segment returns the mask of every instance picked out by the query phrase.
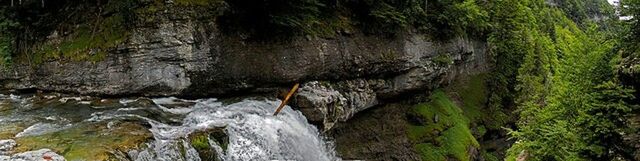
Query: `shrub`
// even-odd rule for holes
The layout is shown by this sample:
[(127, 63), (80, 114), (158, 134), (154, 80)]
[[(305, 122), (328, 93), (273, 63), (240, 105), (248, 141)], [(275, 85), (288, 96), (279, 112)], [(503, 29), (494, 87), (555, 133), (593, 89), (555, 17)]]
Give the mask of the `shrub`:
[(0, 8), (0, 65), (5, 65), (11, 63), (13, 46), (14, 44), (14, 34), (11, 30), (17, 26), (18, 24), (11, 19), (7, 9), (3, 8)]
[(266, 38), (277, 36), (289, 36), (309, 34), (314, 34), (314, 27), (320, 24), (321, 10), (325, 5), (318, 0), (230, 0), (225, 1), (229, 5), (229, 9), (220, 18), (221, 26), (224, 30), (233, 32), (236, 31), (248, 33), (253, 37)]

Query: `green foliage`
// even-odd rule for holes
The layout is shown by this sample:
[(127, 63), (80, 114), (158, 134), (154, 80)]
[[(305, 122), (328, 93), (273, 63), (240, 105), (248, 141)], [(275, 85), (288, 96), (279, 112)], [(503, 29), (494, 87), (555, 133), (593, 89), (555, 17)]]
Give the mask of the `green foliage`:
[(487, 80), (492, 78), (488, 73), (481, 73), (483, 74), (472, 75), (464, 79), (459, 80), (450, 85), (454, 88), (449, 89), (449, 93), (453, 93), (458, 96), (461, 104), (461, 108), (465, 116), (475, 128), (476, 136), (481, 136), (489, 130), (499, 130), (513, 120), (507, 114), (504, 110), (498, 109), (494, 109), (487, 107), (489, 91), (488, 92)]
[(492, 55), (494, 67), (488, 82), (489, 92), (489, 110), (494, 111), (505, 111), (501, 113), (507, 113), (508, 109), (514, 107), (516, 79), (520, 65), (521, 65), (525, 54), (533, 50), (530, 30), (535, 27), (532, 10), (525, 1), (515, 0), (504, 0), (502, 1), (493, 1), (489, 4), (491, 21), (493, 27), (488, 40), (491, 45), (490, 51)]
[(468, 154), (468, 148), (480, 146), (473, 136), (469, 127), (469, 120), (464, 115), (462, 109), (456, 106), (444, 92), (437, 90), (432, 94), (430, 103), (421, 104), (414, 107), (415, 113), (419, 115), (425, 122), (421, 125), (414, 125), (410, 127), (408, 136), (416, 144), (415, 147), (425, 161), (437, 161), (446, 160), (449, 156), (462, 161), (468, 161), (470, 158)]
[(432, 59), (434, 63), (440, 66), (445, 66), (450, 65), (454, 63), (453, 60), (447, 52), (446, 54), (442, 54), (438, 55)]
[(18, 26), (18, 24), (12, 20), (9, 13), (11, 11), (8, 11), (4, 8), (0, 8), (0, 65), (7, 65), (11, 62), (14, 43), (14, 38), (15, 34), (16, 33), (11, 30)]
[[(583, 30), (590, 30), (591, 27), (597, 27), (598, 31), (611, 36), (617, 37), (622, 28), (620, 24), (619, 18), (613, 6), (606, 1), (602, 0), (554, 0), (558, 7), (545, 7), (540, 10), (544, 10), (536, 17), (542, 21), (541, 26), (543, 30), (548, 33), (553, 33), (553, 24), (560, 22), (557, 21), (564, 21), (573, 23)], [(567, 17), (567, 19), (557, 19), (560, 17)]]
[(592, 101), (586, 107), (584, 116), (579, 118), (578, 122), (582, 129), (581, 134), (584, 140), (588, 145), (583, 153), (590, 158), (597, 158), (597, 160), (609, 160), (615, 157), (616, 153), (621, 153), (633, 147), (624, 147), (623, 138), (622, 134), (627, 133), (634, 133), (638, 130), (631, 129), (627, 120), (632, 111), (636, 110), (638, 106), (630, 105), (628, 102), (636, 98), (632, 94), (634, 90), (628, 89), (613, 81), (609, 81), (595, 87)]
[(218, 3), (220, 2), (217, 0), (175, 0), (175, 2), (177, 5), (186, 6), (206, 6)]
[[(621, 123), (619, 117), (630, 113), (627, 103), (629, 91), (612, 82), (615, 75), (610, 62), (615, 58), (611, 51), (616, 42), (603, 33), (595, 23), (583, 22), (583, 28), (579, 26), (558, 9), (538, 5), (542, 1), (521, 1), (522, 5), (530, 9), (531, 13), (521, 17), (529, 19), (529, 23), (515, 23), (526, 27), (521, 31), (517, 42), (510, 44), (505, 43), (506, 47), (513, 47), (518, 51), (498, 50), (506, 53), (513, 52), (522, 54), (521, 62), (518, 61), (516, 81), (513, 98), (520, 116), (517, 130), (509, 132), (518, 142), (509, 149), (507, 160), (514, 160), (518, 155), (526, 154), (529, 160), (585, 160), (589, 159), (604, 160), (610, 160), (621, 151), (613, 148), (622, 144), (615, 141), (621, 137), (615, 137), (623, 128), (622, 124), (608, 124), (612, 122)], [(609, 130), (602, 130), (605, 126)]]
[(332, 36), (335, 32), (348, 31), (357, 25), (364, 33), (394, 35), (400, 32), (416, 29), (440, 39), (444, 39), (469, 33), (479, 35), (488, 28), (488, 13), (474, 0), (445, 0), (435, 1), (413, 0), (402, 1), (388, 0), (365, 0), (361, 1), (341, 0), (300, 0), (296, 1), (274, 0), (261, 1), (257, 0), (226, 0), (229, 8), (223, 15), (220, 20), (221, 25), (226, 31), (247, 33), (251, 36), (259, 38), (286, 37), (299, 35)]
[(443, 0), (435, 1), (413, 0), (404, 1), (384, 0), (366, 0), (364, 1), (356, 1), (349, 3), (351, 9), (355, 11), (357, 20), (359, 20), (360, 24), (365, 31), (371, 33), (389, 33), (393, 34), (407, 29), (412, 27), (429, 34), (433, 35), (435, 38), (444, 39), (469, 33), (474, 34), (481, 34), (488, 26), (488, 16), (486, 11), (479, 6), (475, 0)]
[(445, 38), (458, 35), (464, 35), (465, 33), (476, 34), (483, 34), (489, 25), (488, 22), (489, 18), (488, 12), (481, 8), (475, 0), (442, 0), (438, 1), (428, 1), (429, 3), (427, 9), (427, 17), (426, 22), (418, 22), (422, 25), (417, 28), (441, 38)]
[(613, 6), (609, 5), (607, 1), (601, 0), (556, 0), (558, 6), (566, 15), (568, 17), (576, 23), (576, 24), (581, 25), (585, 22), (587, 22), (591, 19), (598, 19), (615, 18)]
[(229, 5), (229, 9), (220, 18), (223, 28), (228, 31), (238, 31), (248, 33), (255, 37), (272, 37), (277, 36), (281, 37), (285, 36), (302, 35), (312, 35), (316, 34), (317, 29), (321, 23), (320, 21), (323, 15), (322, 9), (326, 6), (319, 0), (298, 0), (294, 1), (288, 0), (229, 0), (225, 2)]
[(620, 1), (622, 8), (622, 15), (631, 19), (623, 22), (626, 30), (620, 35), (623, 36), (623, 40), (620, 49), (622, 61), (618, 70), (626, 76), (630, 78), (623, 80), (629, 84), (636, 84), (637, 88), (638, 81), (640, 77), (640, 59), (640, 46), (636, 44), (640, 41), (640, 0), (622, 0)]
[(106, 56), (107, 52), (125, 41), (129, 34), (127, 21), (133, 18), (133, 12), (128, 8), (134, 5), (132, 1), (110, 1), (105, 7), (105, 11), (117, 13), (107, 17), (99, 16), (91, 22), (79, 24), (69, 35), (65, 37), (59, 42), (48, 42), (37, 48), (33, 56), (31, 56), (31, 62), (38, 64), (51, 59), (61, 60), (82, 61), (88, 60), (93, 62), (103, 60)]
[(484, 150), (481, 154), (481, 157), (486, 161), (500, 161), (500, 159), (495, 155), (491, 153), (489, 153), (485, 151)]
[[(513, 131), (509, 133), (519, 140), (508, 150), (507, 159), (509, 161), (514, 161), (517, 156), (524, 151), (529, 156), (528, 160), (536, 161), (551, 160), (555, 160), (559, 161), (566, 160), (585, 160), (577, 154), (577, 148), (582, 146), (578, 140), (575, 129), (569, 124), (572, 124), (564, 120), (558, 119), (554, 120), (552, 119), (545, 122), (537, 122), (541, 123), (534, 126), (524, 126), (518, 131)], [(538, 115), (547, 115), (542, 113)]]
[(494, 116), (484, 116), (483, 113), (482, 108), (486, 106), (487, 100), (487, 94), (486, 83), (485, 79), (487, 78), (487, 74), (480, 74), (476, 75), (470, 76), (468, 82), (464, 83), (457, 83), (458, 87), (455, 90), (459, 93), (462, 104), (462, 108), (466, 117), (469, 118), (471, 122), (477, 122), (486, 119), (489, 117), (494, 118), (496, 113), (490, 113)]
[(210, 150), (211, 148), (209, 144), (209, 140), (208, 135), (204, 134), (200, 135), (196, 135), (191, 138), (191, 145), (197, 150)]

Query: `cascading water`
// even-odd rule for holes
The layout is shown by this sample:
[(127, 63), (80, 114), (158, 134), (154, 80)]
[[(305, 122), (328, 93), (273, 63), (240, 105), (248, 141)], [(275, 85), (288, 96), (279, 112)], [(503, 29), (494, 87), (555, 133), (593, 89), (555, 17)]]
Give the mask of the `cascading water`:
[[(151, 121), (155, 141), (149, 144), (149, 148), (139, 153), (137, 160), (200, 160), (192, 146), (187, 144), (186, 138), (188, 134), (198, 130), (202, 130), (225, 126), (225, 130), (229, 137), (228, 149), (224, 150), (214, 142), (209, 142), (216, 150), (221, 160), (336, 160), (333, 150), (320, 138), (316, 128), (308, 124), (302, 113), (289, 109), (283, 111), (279, 116), (271, 116), (279, 101), (266, 101), (248, 100), (228, 105), (224, 105), (214, 100), (203, 100), (197, 102), (185, 118), (182, 125), (174, 126)], [(186, 149), (186, 154), (183, 159), (180, 154), (180, 146)]]
[[(31, 126), (26, 128), (15, 138), (45, 134), (54, 130), (45, 125), (54, 125), (67, 128), (88, 123), (106, 122), (108, 129), (120, 122), (127, 121), (143, 122), (148, 125), (153, 139), (144, 144), (141, 148), (126, 151), (119, 159), (147, 161), (163, 160), (170, 161), (178, 160), (191, 161), (203, 160), (189, 138), (190, 134), (215, 129), (222, 129), (228, 138), (228, 142), (224, 145), (214, 138), (208, 137), (208, 145), (214, 153), (217, 160), (292, 160), (319, 161), (338, 160), (331, 145), (321, 137), (317, 129), (308, 123), (304, 116), (299, 112), (287, 107), (277, 116), (272, 115), (280, 101), (261, 99), (248, 99), (230, 104), (226, 104), (214, 99), (186, 100), (174, 98), (165, 98), (151, 99), (142, 98), (138, 99), (124, 99), (120, 100), (117, 107), (91, 106), (90, 115), (85, 117), (77, 116), (83, 119), (65, 119), (59, 123), (46, 122), (47, 115), (35, 116), (45, 118), (38, 122), (30, 122)], [(89, 106), (88, 101), (75, 100), (77, 105)], [(0, 118), (4, 118), (6, 114), (0, 113)], [(65, 118), (62, 111), (60, 118)]]

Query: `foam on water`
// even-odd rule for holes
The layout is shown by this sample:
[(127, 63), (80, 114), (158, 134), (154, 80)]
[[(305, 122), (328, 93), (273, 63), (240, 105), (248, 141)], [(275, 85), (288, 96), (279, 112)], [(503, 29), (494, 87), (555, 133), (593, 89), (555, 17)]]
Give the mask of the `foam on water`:
[(224, 128), (224, 132), (228, 135), (229, 143), (225, 149), (210, 137), (209, 144), (216, 153), (219, 160), (229, 161), (236, 160), (290, 160), (323, 161), (341, 160), (336, 156), (332, 146), (323, 138), (315, 127), (309, 124), (304, 116), (298, 111), (293, 110), (286, 106), (278, 116), (272, 116), (280, 101), (263, 99), (248, 99), (230, 104), (224, 104), (216, 99), (185, 100), (172, 97), (150, 99), (146, 98), (128, 99), (122, 99), (115, 101), (118, 106), (92, 106), (89, 98), (77, 97), (64, 97), (52, 102), (51, 108), (48, 104), (34, 106), (34, 98), (15, 95), (1, 95), (0, 100), (9, 100), (13, 105), (10, 112), (0, 117), (0, 124), (13, 123), (17, 121), (28, 126), (14, 137), (37, 136), (62, 130), (81, 124), (108, 122), (106, 126), (110, 128), (118, 122), (127, 121), (135, 121), (150, 125), (149, 131), (153, 134), (153, 140), (146, 143), (145, 148), (124, 152), (130, 159), (142, 161), (200, 161), (199, 153), (195, 150), (188, 137), (192, 132)]
[[(174, 126), (151, 121), (152, 131), (155, 141), (149, 144), (149, 148), (143, 151), (138, 155), (137, 160), (199, 160), (197, 152), (186, 142), (186, 136), (194, 131), (220, 127), (224, 127), (230, 138), (228, 148), (224, 150), (214, 142), (210, 141), (211, 146), (215, 148), (221, 160), (298, 160), (317, 161), (337, 160), (332, 148), (321, 138), (319, 132), (314, 126), (310, 125), (302, 114), (287, 107), (277, 116), (271, 116), (280, 101), (258, 100), (246, 100), (225, 106), (214, 100), (200, 100), (192, 107), (192, 111), (184, 118), (182, 125)], [(180, 152), (181, 145), (186, 149), (186, 153), (183, 157)]]

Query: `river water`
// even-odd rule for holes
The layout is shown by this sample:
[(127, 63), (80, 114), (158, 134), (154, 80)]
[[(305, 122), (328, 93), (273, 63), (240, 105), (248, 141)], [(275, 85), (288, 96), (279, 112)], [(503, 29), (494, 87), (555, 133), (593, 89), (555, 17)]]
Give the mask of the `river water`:
[[(0, 160), (19, 160), (18, 156), (31, 155), (27, 160), (42, 157), (46, 160), (58, 155), (69, 160), (130, 160), (153, 161), (157, 160), (176, 161), (188, 161), (211, 160), (200, 156), (211, 152), (216, 160), (230, 161), (235, 160), (294, 160), (317, 161), (340, 160), (336, 156), (331, 142), (322, 137), (316, 128), (308, 123), (306, 119), (300, 112), (287, 107), (277, 116), (272, 115), (280, 101), (275, 99), (253, 98), (230, 100), (205, 99), (189, 100), (170, 97), (164, 98), (144, 98), (104, 99), (88, 97), (67, 97), (54, 94), (48, 95), (0, 95), (0, 139), (18, 142), (11, 148), (0, 149)], [(204, 145), (194, 142), (193, 136), (198, 133), (205, 133)], [(221, 130), (224, 134), (223, 141), (206, 132)]]

